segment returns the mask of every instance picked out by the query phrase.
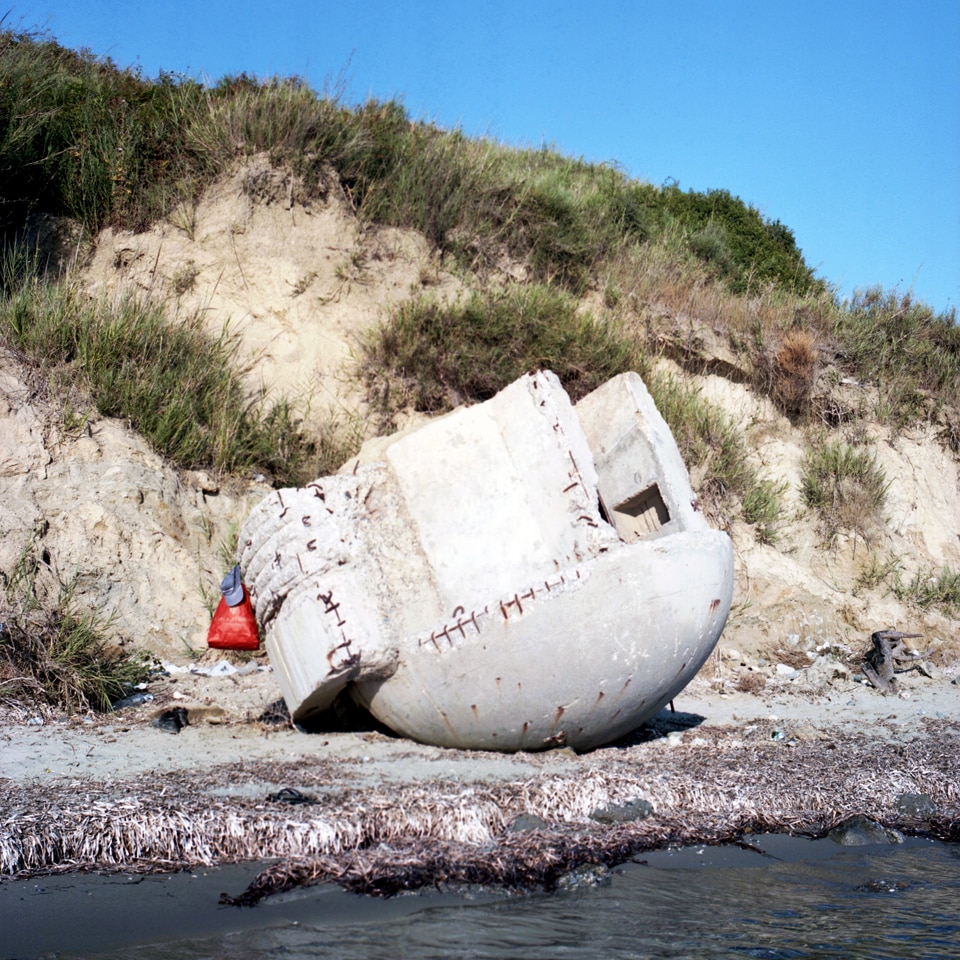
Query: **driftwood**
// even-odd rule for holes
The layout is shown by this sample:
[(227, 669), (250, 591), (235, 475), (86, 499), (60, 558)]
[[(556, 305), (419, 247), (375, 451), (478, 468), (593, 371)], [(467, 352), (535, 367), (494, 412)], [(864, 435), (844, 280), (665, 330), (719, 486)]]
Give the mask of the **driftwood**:
[(922, 659), (925, 655), (915, 652), (904, 643), (904, 639), (922, 637), (922, 634), (901, 632), (888, 629), (874, 632), (871, 637), (873, 646), (866, 654), (862, 667), (863, 673), (874, 687), (884, 695), (897, 692), (896, 674), (919, 666)]

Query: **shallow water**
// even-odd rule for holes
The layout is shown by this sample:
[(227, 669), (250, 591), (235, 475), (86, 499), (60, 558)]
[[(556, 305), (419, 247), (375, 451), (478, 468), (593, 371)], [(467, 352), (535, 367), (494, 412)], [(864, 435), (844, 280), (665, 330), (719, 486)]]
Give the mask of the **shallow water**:
[(916, 840), (897, 846), (841, 847), (831, 842), (767, 836), (756, 841), (768, 855), (738, 848), (698, 848), (654, 853), (613, 870), (600, 884), (576, 884), (555, 893), (506, 894), (497, 892), (435, 893), (377, 901), (327, 887), (300, 889), (249, 909), (215, 907), (219, 891), (239, 892), (255, 872), (250, 866), (171, 877), (65, 877), (0, 885), (0, 957), (35, 957), (54, 950), (62, 957), (129, 957), (135, 944), (137, 960), (364, 958), (396, 957), (535, 958), (828, 958), (960, 958), (960, 847)]

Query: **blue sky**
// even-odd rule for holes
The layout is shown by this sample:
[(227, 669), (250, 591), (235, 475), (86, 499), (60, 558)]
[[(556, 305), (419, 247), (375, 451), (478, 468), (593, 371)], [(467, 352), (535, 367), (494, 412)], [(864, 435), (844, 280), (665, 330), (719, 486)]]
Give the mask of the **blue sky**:
[(595, 0), (588, 2), (525, 0), (366, 0), (10, 0), (6, 26), (46, 29), (66, 47), (85, 47), (154, 78), (162, 70), (215, 80), (227, 73), (301, 75), (316, 89), (343, 75), (347, 102), (399, 96), (413, 116), (520, 146), (545, 144), (590, 161), (615, 161), (631, 176), (657, 184), (673, 178), (685, 189), (725, 188), (792, 229), (808, 263), (843, 296), (871, 284), (908, 289), (938, 310), (960, 306), (960, 0), (673, 0)]

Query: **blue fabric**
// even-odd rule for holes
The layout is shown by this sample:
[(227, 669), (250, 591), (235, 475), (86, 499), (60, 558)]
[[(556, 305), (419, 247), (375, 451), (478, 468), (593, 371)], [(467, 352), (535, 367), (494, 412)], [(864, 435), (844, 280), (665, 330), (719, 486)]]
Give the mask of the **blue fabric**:
[(221, 592), (227, 604), (232, 607), (241, 604), (244, 598), (243, 588), (239, 564), (237, 564), (232, 569), (223, 579), (220, 586)]

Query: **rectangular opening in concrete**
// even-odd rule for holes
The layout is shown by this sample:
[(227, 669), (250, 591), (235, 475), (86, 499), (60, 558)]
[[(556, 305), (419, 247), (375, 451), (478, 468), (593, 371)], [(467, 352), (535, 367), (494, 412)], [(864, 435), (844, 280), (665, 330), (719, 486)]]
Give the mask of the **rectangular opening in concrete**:
[(613, 509), (614, 523), (620, 538), (628, 542), (643, 539), (655, 534), (670, 521), (670, 516), (657, 484), (651, 486), (622, 502)]

